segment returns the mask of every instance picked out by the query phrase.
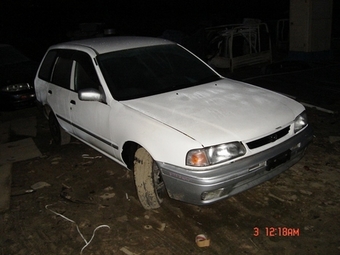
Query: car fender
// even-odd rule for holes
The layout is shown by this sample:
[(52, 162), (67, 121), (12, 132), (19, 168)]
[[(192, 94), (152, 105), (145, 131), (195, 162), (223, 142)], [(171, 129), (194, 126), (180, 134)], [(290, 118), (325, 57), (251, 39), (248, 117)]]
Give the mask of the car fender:
[(115, 110), (110, 117), (112, 123), (111, 134), (112, 140), (117, 142), (120, 157), (123, 162), (122, 157), (123, 147), (125, 143), (130, 141), (136, 143), (145, 148), (156, 161), (163, 162), (179, 166), (185, 167), (186, 154), (193, 148), (200, 148), (203, 146), (191, 137), (184, 133), (154, 119), (140, 112), (122, 104), (119, 107), (112, 108), (117, 110)]

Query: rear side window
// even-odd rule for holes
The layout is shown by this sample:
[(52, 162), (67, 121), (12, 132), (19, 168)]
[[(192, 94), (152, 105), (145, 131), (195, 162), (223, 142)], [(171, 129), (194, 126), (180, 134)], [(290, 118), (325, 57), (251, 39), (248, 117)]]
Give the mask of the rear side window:
[(52, 84), (53, 83), (64, 88), (70, 89), (70, 85), (71, 71), (73, 62), (72, 59), (67, 58), (59, 57), (54, 68), (52, 80)]
[(57, 56), (57, 52), (56, 50), (52, 50), (48, 52), (48, 53), (44, 59), (44, 60), (40, 68), (38, 76), (42, 79), (48, 81), (50, 81), (53, 68)]
[(48, 52), (40, 68), (38, 76), (42, 79), (64, 88), (70, 89), (72, 67), (75, 62), (75, 90), (78, 91), (84, 88), (94, 88), (99, 89), (100, 84), (90, 56), (83, 52), (74, 50), (64, 49), (56, 49)]

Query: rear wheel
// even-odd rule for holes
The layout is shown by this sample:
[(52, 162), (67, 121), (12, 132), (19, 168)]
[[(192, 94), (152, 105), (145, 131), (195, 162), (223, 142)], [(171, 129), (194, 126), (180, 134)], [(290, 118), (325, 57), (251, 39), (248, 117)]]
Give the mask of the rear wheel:
[(51, 111), (50, 110), (49, 117), (49, 126), (51, 135), (54, 143), (58, 145), (62, 145), (66, 144), (70, 142), (71, 136), (60, 126), (58, 121), (55, 116), (55, 114)]
[(134, 168), (134, 172), (135, 182), (139, 200), (143, 207), (148, 210), (159, 208), (162, 202), (162, 197), (164, 194), (165, 188), (164, 183), (162, 179), (161, 173), (157, 165), (149, 153), (143, 148), (139, 148), (135, 153)]

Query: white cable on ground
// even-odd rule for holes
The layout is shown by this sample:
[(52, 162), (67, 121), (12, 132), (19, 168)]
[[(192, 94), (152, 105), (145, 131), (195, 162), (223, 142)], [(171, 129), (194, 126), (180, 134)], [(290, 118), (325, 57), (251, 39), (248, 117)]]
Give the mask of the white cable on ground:
[(70, 219), (63, 215), (52, 210), (47, 207), (51, 205), (50, 203), (50, 205), (46, 205), (45, 208), (56, 215), (61, 217), (66, 220), (76, 225), (77, 230), (81, 237), (84, 241), (85, 242), (85, 246), (81, 249), (80, 254), (82, 254), (83, 250), (90, 244), (93, 239), (95, 235), (95, 232), (99, 229), (105, 227), (110, 229), (111, 228), (107, 225), (101, 225), (95, 228), (92, 235), (91, 239), (88, 242), (85, 238), (81, 232), (76, 222), (71, 219)]

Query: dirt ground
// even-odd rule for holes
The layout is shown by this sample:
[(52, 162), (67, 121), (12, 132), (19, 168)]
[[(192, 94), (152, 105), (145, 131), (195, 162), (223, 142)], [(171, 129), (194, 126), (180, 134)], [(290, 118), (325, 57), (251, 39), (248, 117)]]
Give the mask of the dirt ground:
[[(47, 121), (36, 108), (12, 112), (2, 112), (0, 116), (2, 122), (19, 117), (36, 117), (37, 135), (32, 138), (42, 154), (41, 157), (15, 163), (12, 167), (12, 193), (10, 210), (0, 215), (0, 255), (55, 254), (113, 254), (120, 255), (185, 254), (340, 254), (340, 140), (340, 120), (338, 114), (331, 114), (313, 109), (308, 109), (309, 120), (314, 129), (315, 137), (304, 158), (297, 164), (279, 176), (257, 187), (230, 198), (211, 205), (201, 207), (187, 204), (166, 198), (161, 209), (146, 212), (139, 203), (133, 182), (133, 174), (122, 167), (79, 141), (72, 139), (70, 144), (59, 147), (50, 143), (50, 136)], [(199, 234), (205, 234), (210, 240), (210, 246), (201, 248), (196, 245), (195, 238)], [(46, 181), (47, 186), (30, 193), (25, 193), (33, 184)], [(12, 133), (10, 139), (15, 140), (26, 138)]]

